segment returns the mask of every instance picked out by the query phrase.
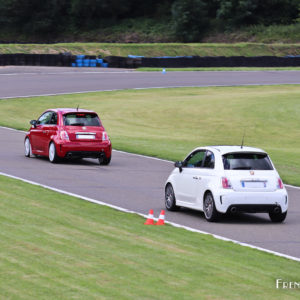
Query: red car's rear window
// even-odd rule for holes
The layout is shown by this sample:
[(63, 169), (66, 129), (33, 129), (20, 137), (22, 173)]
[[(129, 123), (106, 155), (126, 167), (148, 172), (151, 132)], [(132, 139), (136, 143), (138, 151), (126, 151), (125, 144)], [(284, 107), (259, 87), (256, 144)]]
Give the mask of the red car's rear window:
[(63, 115), (63, 121), (65, 126), (101, 126), (101, 123), (99, 118), (96, 114), (90, 113), (71, 113)]

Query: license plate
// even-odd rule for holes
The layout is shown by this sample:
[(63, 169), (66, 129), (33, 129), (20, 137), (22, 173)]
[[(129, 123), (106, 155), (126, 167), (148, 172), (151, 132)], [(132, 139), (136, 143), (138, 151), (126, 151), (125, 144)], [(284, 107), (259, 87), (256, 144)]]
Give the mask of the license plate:
[(95, 139), (95, 135), (91, 135), (77, 134), (76, 137), (78, 139)]
[(241, 184), (242, 182), (242, 187), (247, 188), (265, 188), (266, 186), (266, 182), (264, 181), (242, 181)]

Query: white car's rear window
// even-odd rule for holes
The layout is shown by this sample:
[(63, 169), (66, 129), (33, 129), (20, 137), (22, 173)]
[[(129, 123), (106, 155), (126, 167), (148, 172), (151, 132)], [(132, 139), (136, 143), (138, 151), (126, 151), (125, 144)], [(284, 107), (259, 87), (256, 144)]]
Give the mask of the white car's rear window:
[(242, 152), (238, 153), (230, 153), (223, 155), (223, 161), (224, 169), (227, 170), (273, 170), (273, 168), (269, 158), (267, 154), (261, 153), (249, 153)]

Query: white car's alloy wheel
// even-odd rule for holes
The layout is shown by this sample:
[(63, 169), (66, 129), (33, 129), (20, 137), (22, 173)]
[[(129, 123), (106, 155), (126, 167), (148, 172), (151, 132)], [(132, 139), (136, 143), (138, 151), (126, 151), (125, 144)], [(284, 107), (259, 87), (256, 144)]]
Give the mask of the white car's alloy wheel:
[(171, 184), (169, 184), (166, 186), (165, 193), (165, 205), (167, 210), (174, 211), (179, 209), (179, 208), (176, 204), (176, 199), (175, 194), (173, 188)]
[(204, 214), (207, 221), (212, 222), (217, 221), (219, 215), (215, 207), (214, 199), (212, 194), (210, 192), (206, 194), (204, 199), (203, 208)]
[(212, 215), (213, 209), (213, 198), (212, 200), (211, 194), (209, 194), (205, 197), (204, 204), (204, 209), (205, 217), (208, 219), (210, 219)]

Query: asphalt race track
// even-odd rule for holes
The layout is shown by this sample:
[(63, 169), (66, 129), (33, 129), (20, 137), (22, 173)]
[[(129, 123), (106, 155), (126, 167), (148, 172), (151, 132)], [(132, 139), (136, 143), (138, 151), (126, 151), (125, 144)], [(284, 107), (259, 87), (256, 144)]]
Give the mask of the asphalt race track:
[[(169, 162), (114, 151), (111, 166), (99, 166), (96, 160), (68, 161), (57, 164), (51, 164), (46, 158), (26, 158), (23, 153), (24, 132), (0, 128), (0, 171), (12, 175), (20, 177), (53, 187), (112, 204), (145, 214), (152, 208), (156, 217), (164, 206), (164, 182), (174, 166)], [(99, 83), (97, 90), (104, 89), (136, 88), (149, 86), (178, 85), (224, 85), (248, 84), (255, 84), (261, 76), (263, 84), (286, 83), (300, 83), (300, 72), (293, 71), (281, 72), (235, 72), (226, 77), (223, 72), (180, 72), (163, 74), (157, 73), (137, 73), (126, 70), (107, 70), (100, 74), (98, 69), (90, 71), (59, 68), (25, 68), (8, 67), (0, 69), (0, 98), (15, 96), (21, 96), (70, 92), (82, 92), (88, 90), (95, 90), (96, 82), (103, 80), (110, 88), (104, 84)], [(286, 221), (282, 224), (275, 224), (271, 223), (267, 214), (246, 215), (231, 217), (225, 217), (218, 223), (207, 223), (201, 212), (183, 209), (178, 212), (166, 212), (166, 219), (184, 225), (257, 246), (300, 258), (300, 189), (288, 187), (289, 199), (289, 211)], [(88, 86), (88, 80), (94, 76), (94, 86)], [(66, 82), (66, 90), (62, 89)], [(149, 77), (153, 81), (148, 83)], [(69, 85), (73, 80), (73, 85)]]
[(251, 71), (253, 72), (241, 71), (181, 72), (168, 72), (165, 74), (158, 72), (138, 72), (133, 70), (101, 68), (74, 68), (52, 67), (0, 67), (0, 99), (3, 98), (51, 94), (109, 90), (140, 88), (151, 88), (185, 86), (224, 86), (247, 85), (289, 84), (300, 84), (300, 71)]

